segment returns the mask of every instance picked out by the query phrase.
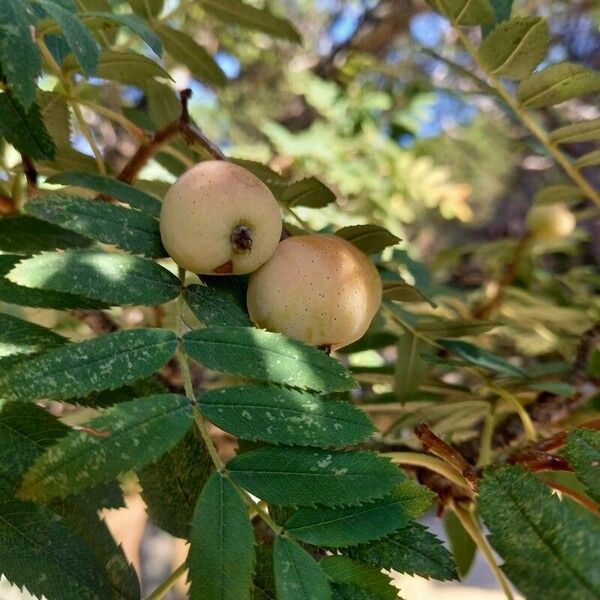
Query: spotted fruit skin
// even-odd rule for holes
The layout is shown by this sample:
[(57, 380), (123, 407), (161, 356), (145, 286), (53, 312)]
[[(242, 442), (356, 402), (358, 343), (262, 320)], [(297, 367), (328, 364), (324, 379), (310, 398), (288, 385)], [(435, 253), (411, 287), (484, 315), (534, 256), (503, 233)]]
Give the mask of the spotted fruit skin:
[(533, 206), (528, 212), (526, 220), (527, 226), (529, 231), (534, 238), (542, 240), (547, 240), (558, 239), (569, 235), (576, 229), (576, 220), (575, 216), (564, 203), (557, 203), (556, 204), (540, 205)]
[[(182, 268), (200, 274), (241, 274), (253, 272), (268, 259), (276, 249), (281, 235), (282, 223), (279, 205), (267, 186), (245, 168), (226, 161), (204, 161), (189, 169), (168, 190), (161, 209), (160, 228), (163, 245), (173, 260)], [(236, 244), (231, 238), (240, 229), (251, 238), (251, 243)]]
[(291, 236), (281, 242), (269, 260), (250, 276), (247, 298), (249, 314), (254, 323), (261, 328), (282, 333), (311, 345), (330, 347), (335, 349), (348, 345), (363, 336), (381, 304), (382, 286), (380, 278), (375, 267), (364, 254), (353, 245), (342, 238), (332, 235)]

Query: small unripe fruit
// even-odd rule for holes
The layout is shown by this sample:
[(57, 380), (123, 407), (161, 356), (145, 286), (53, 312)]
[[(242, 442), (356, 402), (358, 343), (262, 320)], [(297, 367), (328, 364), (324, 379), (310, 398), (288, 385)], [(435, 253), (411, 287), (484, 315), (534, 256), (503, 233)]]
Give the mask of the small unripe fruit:
[(332, 235), (307, 235), (287, 238), (280, 243), (275, 252), (265, 264), (250, 276), (247, 298), (247, 303), (250, 316), (256, 325), (271, 331), (280, 332), (311, 345), (336, 349), (352, 343), (362, 337), (378, 310), (381, 302), (382, 286), (380, 278), (375, 267), (364, 254), (353, 245), (342, 238)]
[(226, 161), (204, 161), (187, 170), (168, 190), (163, 203), (160, 218), (160, 228), (163, 244), (168, 253), (177, 264), (187, 270), (201, 274), (241, 274), (253, 272), (271, 256), (280, 240), (282, 225), (280, 210), (276, 200), (266, 185), (245, 168)]
[(532, 236), (537, 239), (544, 240), (548, 240), (560, 238), (568, 236), (575, 230), (576, 224), (576, 220), (575, 216), (565, 204), (559, 203), (554, 204), (542, 205), (534, 205), (529, 211), (526, 218), (527, 227)]

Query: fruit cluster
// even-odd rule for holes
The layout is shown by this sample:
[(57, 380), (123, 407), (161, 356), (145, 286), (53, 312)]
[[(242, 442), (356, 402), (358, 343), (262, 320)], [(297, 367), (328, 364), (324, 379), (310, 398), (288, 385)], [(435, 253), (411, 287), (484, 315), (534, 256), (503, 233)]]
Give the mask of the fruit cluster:
[(348, 241), (334, 235), (307, 235), (288, 237), (281, 241), (282, 219), (277, 201), (267, 186), (245, 168), (226, 161), (205, 161), (191, 168), (175, 182), (166, 195), (161, 211), (160, 222), (162, 241), (171, 258), (186, 270), (205, 275), (250, 274), (247, 296), (247, 304), (250, 317), (257, 326), (272, 331), (280, 332), (309, 344), (334, 349), (345, 346), (362, 337), (379, 308), (382, 291), (381, 281), (375, 267), (364, 254)]

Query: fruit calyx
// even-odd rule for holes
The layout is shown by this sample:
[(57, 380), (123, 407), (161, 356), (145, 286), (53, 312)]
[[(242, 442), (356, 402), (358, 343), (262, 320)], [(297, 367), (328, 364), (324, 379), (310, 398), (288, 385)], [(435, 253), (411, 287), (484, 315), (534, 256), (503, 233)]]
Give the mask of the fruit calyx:
[(236, 252), (247, 253), (251, 251), (252, 247), (252, 233), (250, 228), (243, 224), (238, 224), (232, 231), (230, 239), (233, 247)]

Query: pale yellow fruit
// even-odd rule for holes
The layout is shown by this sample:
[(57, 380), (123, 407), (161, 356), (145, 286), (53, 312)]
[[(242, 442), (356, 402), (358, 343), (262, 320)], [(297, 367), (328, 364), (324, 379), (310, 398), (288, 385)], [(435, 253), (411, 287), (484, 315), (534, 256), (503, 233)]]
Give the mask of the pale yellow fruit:
[(544, 240), (556, 239), (568, 236), (575, 230), (576, 224), (576, 219), (574, 215), (565, 204), (559, 203), (554, 204), (542, 205), (534, 205), (529, 211), (526, 218), (527, 228), (534, 238)]
[(376, 269), (366, 256), (353, 245), (342, 238), (332, 235), (291, 236), (281, 242), (272, 256), (264, 265), (250, 276), (247, 298), (247, 303), (250, 316), (256, 325), (271, 331), (280, 332), (311, 345), (338, 348), (345, 346), (362, 337), (378, 310), (381, 302), (382, 284)]
[(160, 218), (160, 228), (163, 244), (171, 258), (180, 266), (190, 271), (201, 274), (241, 274), (253, 272), (270, 257), (278, 245), (282, 229), (282, 221), (278, 203), (266, 185), (245, 168), (226, 161), (204, 161), (187, 170), (168, 190), (163, 203)]

